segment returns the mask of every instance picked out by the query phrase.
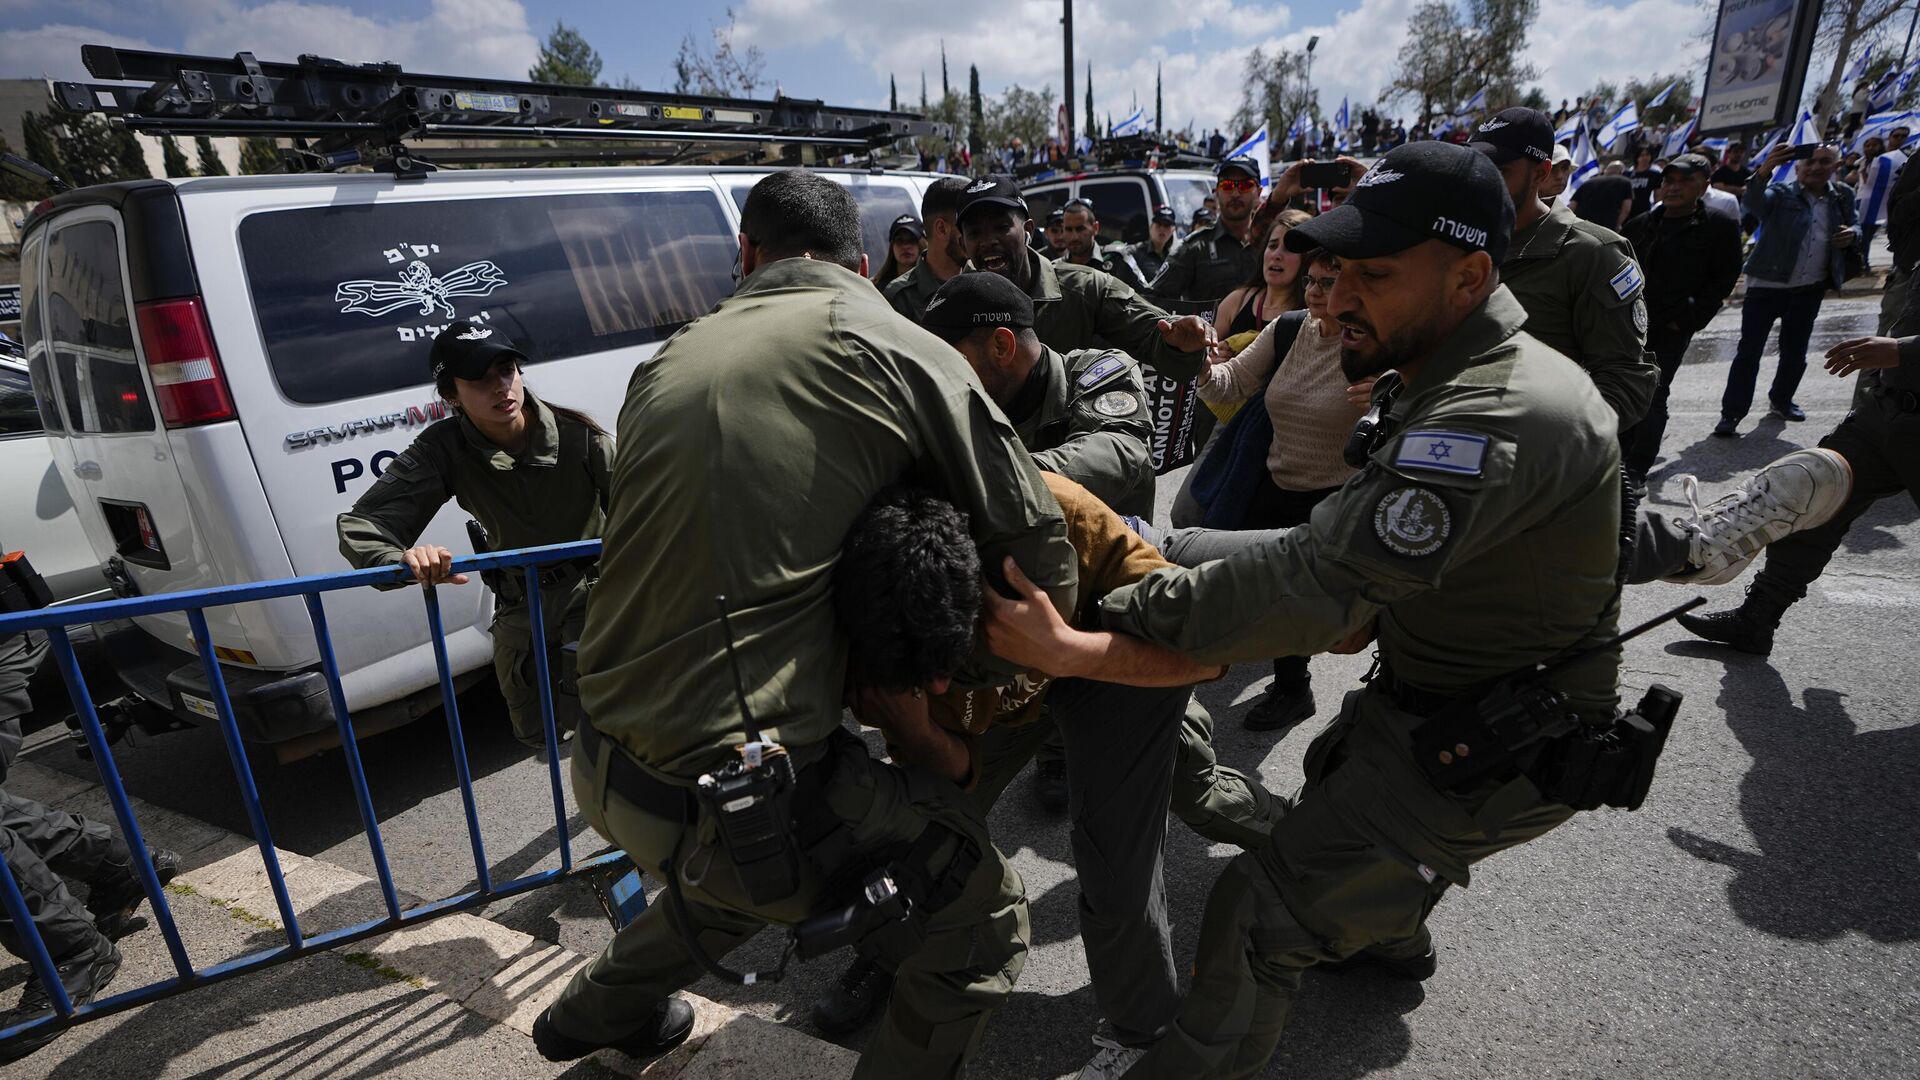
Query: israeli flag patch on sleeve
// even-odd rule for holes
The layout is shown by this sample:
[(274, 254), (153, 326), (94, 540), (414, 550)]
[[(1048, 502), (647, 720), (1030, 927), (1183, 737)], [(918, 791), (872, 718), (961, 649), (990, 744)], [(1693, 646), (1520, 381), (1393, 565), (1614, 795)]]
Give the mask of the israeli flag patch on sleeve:
[(1402, 437), (1393, 463), (1395, 467), (1418, 469), (1461, 475), (1478, 476), (1482, 474), (1483, 461), (1489, 441), (1486, 436), (1438, 430), (1418, 430), (1405, 433)]
[(1082, 373), (1077, 380), (1077, 385), (1083, 390), (1092, 388), (1124, 366), (1126, 361), (1119, 355), (1109, 354)]
[(1637, 262), (1629, 260), (1624, 267), (1609, 280), (1609, 284), (1619, 300), (1625, 301), (1639, 291), (1643, 283), (1643, 277)]

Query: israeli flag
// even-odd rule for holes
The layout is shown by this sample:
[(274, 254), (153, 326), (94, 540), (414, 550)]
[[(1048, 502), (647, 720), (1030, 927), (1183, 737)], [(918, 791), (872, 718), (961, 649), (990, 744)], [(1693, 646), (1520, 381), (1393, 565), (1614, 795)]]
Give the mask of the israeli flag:
[(1473, 114), (1485, 109), (1487, 89), (1484, 85), (1462, 105), (1459, 112), (1463, 117), (1469, 117)]
[(1577, 138), (1582, 120), (1582, 115), (1578, 110), (1569, 114), (1559, 129), (1555, 132), (1554, 139), (1555, 143), (1568, 143)]
[[(1785, 145), (1796, 146), (1818, 144), (1821, 140), (1819, 127), (1810, 111), (1803, 109), (1799, 120), (1794, 126)], [(1770, 183), (1784, 183), (1791, 179), (1794, 173), (1794, 162), (1787, 162), (1776, 169), (1771, 178)]]
[(1594, 148), (1593, 140), (1583, 124), (1580, 129), (1571, 157), (1573, 168), (1566, 190), (1569, 198), (1586, 180), (1599, 173), (1600, 163)]
[[(1703, 148), (1712, 150), (1717, 156), (1724, 157), (1730, 141), (1723, 137), (1700, 140), (1699, 145)], [(1764, 158), (1764, 151), (1760, 156)]]
[(1648, 103), (1648, 109), (1657, 108), (1665, 103), (1677, 85), (1677, 82), (1670, 84)]
[(1430, 133), (1430, 137), (1434, 139), (1441, 139), (1452, 130), (1454, 119), (1447, 117), (1441, 117)]
[(1144, 110), (1137, 107), (1133, 114), (1110, 128), (1110, 137), (1120, 137), (1137, 133), (1142, 129), (1144, 120)]
[[(1909, 111), (1873, 113), (1864, 119), (1863, 126), (1856, 136), (1850, 148), (1855, 153), (1863, 151), (1865, 141), (1872, 137), (1886, 138), (1894, 127), (1906, 126), (1911, 130), (1914, 126), (1915, 114)], [(1888, 150), (1903, 149), (1898, 146), (1887, 146)]]
[(1895, 100), (1905, 95), (1916, 77), (1920, 75), (1920, 60), (1916, 60), (1901, 72), (1895, 84)]
[(1663, 147), (1662, 156), (1669, 159), (1684, 152), (1691, 137), (1697, 126), (1697, 119), (1691, 117), (1685, 124), (1675, 130), (1667, 139)]
[(1876, 157), (1865, 166), (1856, 197), (1857, 219), (1861, 225), (1884, 225), (1889, 195), (1897, 174), (1906, 163), (1906, 155), (1896, 148), (1891, 148)]
[(1873, 46), (1869, 44), (1843, 78), (1842, 86), (1851, 86), (1859, 82), (1864, 76), (1873, 52)]
[(1349, 131), (1351, 127), (1349, 105), (1349, 98), (1343, 97), (1340, 109), (1336, 116), (1337, 134), (1336, 148), (1338, 152), (1345, 153), (1349, 151)]
[(1890, 70), (1871, 91), (1869, 99), (1869, 109), (1875, 112), (1886, 110), (1892, 106), (1898, 95), (1898, 74)]
[(1611, 149), (1620, 137), (1640, 128), (1636, 105), (1629, 99), (1601, 129), (1598, 134), (1598, 140), (1603, 147)]
[(1263, 122), (1261, 126), (1243, 142), (1228, 152), (1227, 158), (1243, 156), (1252, 157), (1259, 166), (1261, 188), (1266, 189), (1270, 185), (1271, 173), (1270, 146), (1268, 124)]

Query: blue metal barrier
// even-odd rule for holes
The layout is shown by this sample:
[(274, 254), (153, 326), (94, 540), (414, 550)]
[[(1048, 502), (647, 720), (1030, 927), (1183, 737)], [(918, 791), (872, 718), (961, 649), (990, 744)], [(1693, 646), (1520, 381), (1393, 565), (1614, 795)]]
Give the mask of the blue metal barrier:
[[(38, 977), (53, 1001), (54, 1013), (0, 1030), (0, 1046), (30, 1034), (79, 1024), (195, 988), (528, 891), (620, 861), (624, 855), (616, 850), (575, 866), (570, 848), (546, 649), (533, 649), (561, 867), (494, 884), (486, 858), (436, 590), (432, 585), (422, 590), (440, 684), (455, 771), (464, 807), (479, 888), (402, 910), (347, 709), (321, 595), (327, 592), (412, 580), (406, 568), (385, 567), (0, 615), (0, 634), (46, 630), (88, 746), (176, 971), (174, 977), (74, 1007), (10, 869), (0, 859), (0, 897)], [(204, 968), (194, 968), (179, 933), (116, 766), (67, 631), (68, 626), (185, 611), (214, 702), (219, 727), (285, 931), (287, 943)], [(205, 616), (205, 608), (294, 596), (305, 598), (346, 764), (387, 912), (386, 916), (313, 936), (303, 933), (293, 909)], [(538, 565), (600, 555), (597, 539), (454, 559), (454, 572), (523, 568), (531, 626), (544, 627)]]

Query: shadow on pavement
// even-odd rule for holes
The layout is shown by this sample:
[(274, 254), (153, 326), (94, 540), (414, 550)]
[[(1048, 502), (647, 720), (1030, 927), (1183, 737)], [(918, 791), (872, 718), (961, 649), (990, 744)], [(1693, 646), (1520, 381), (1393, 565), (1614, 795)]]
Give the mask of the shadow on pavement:
[(1860, 731), (1846, 712), (1841, 692), (1817, 687), (1805, 689), (1798, 707), (1782, 676), (1762, 660), (1730, 656), (1711, 646), (1688, 642), (1668, 646), (1671, 654), (1720, 659), (1727, 664), (1718, 701), (1731, 729), (1755, 762), (1740, 785), (1740, 810), (1757, 850), (1676, 827), (1667, 833), (1674, 844), (1695, 857), (1727, 866), (1735, 872), (1728, 886), (1729, 906), (1742, 921), (1764, 932), (1791, 939), (1823, 940), (1858, 931), (1881, 943), (1920, 939), (1920, 793), (1912, 781), (1920, 772), (1920, 724), (1889, 730)]

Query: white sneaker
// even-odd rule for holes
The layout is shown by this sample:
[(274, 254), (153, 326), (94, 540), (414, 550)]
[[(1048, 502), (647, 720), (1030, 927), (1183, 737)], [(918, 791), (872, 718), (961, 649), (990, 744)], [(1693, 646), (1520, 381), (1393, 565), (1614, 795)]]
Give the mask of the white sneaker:
[(1147, 1052), (1147, 1047), (1125, 1047), (1110, 1037), (1103, 1026), (1103, 1030), (1093, 1036), (1092, 1041), (1100, 1049), (1078, 1074), (1077, 1080), (1118, 1080)]
[(1688, 570), (1663, 578), (1668, 582), (1714, 585), (1734, 580), (1769, 543), (1825, 523), (1844, 505), (1851, 492), (1852, 472), (1843, 455), (1816, 447), (1790, 453), (1764, 467), (1739, 488), (1703, 508), (1698, 501), (1698, 481), (1692, 474), (1680, 477), (1693, 518), (1682, 523), (1691, 531)]

